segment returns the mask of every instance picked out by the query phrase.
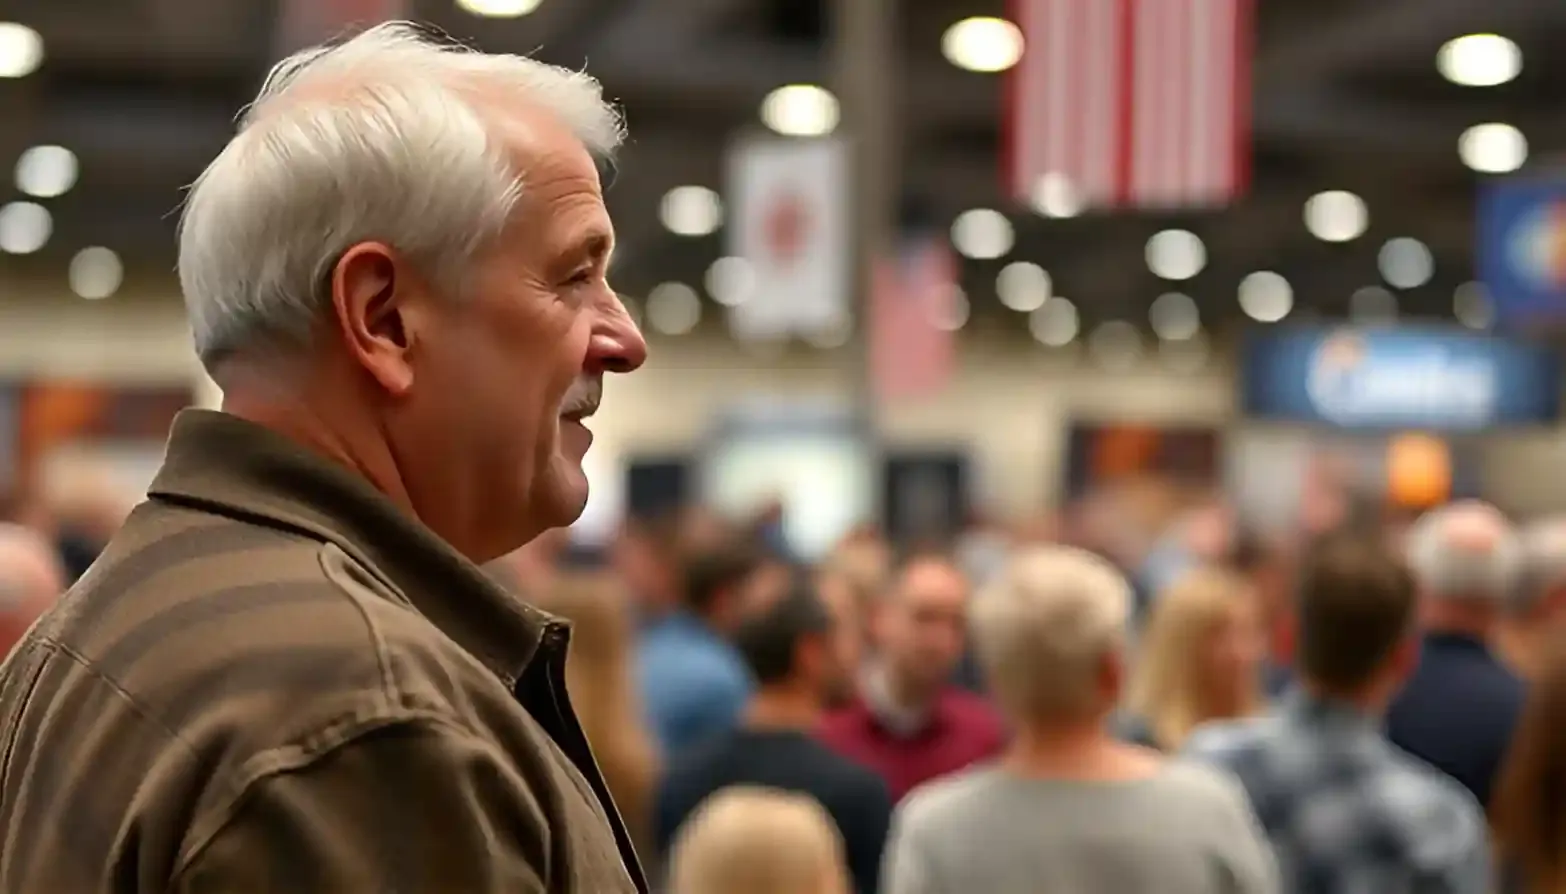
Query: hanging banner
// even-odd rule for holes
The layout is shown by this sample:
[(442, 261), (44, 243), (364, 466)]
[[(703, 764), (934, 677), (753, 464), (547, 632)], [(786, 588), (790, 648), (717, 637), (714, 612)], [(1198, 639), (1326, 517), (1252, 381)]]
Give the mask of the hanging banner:
[(1487, 183), (1481, 190), (1478, 211), (1477, 268), (1491, 300), (1497, 325), (1514, 329), (1566, 323), (1566, 176), (1550, 175), (1504, 179)]
[(1006, 118), (1009, 192), (1049, 216), (1067, 216), (1082, 208), (1165, 208), (1225, 205), (1245, 190), (1249, 175), (1252, 0), (1016, 0), (1017, 20), (1024, 37), (1024, 55), (1013, 71)]
[(731, 310), (732, 329), (742, 337), (765, 339), (832, 331), (840, 328), (850, 312), (851, 265), (846, 149), (839, 140), (749, 139), (736, 142), (730, 153), (727, 192), (733, 212), (733, 222), (727, 229), (730, 255), (745, 260), (752, 274), (750, 286)]
[(873, 390), (878, 398), (887, 401), (927, 398), (941, 392), (948, 384), (955, 366), (955, 335), (951, 323), (953, 302), (964, 299), (958, 286), (959, 263), (946, 235), (904, 237), (896, 257), (876, 259), (871, 286), (869, 346)]

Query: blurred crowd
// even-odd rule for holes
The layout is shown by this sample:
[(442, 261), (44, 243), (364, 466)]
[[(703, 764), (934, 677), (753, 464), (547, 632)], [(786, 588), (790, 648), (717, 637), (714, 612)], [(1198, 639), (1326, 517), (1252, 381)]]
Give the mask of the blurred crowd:
[[(1115, 517), (1086, 511), (1010, 528), (982, 524), (935, 543), (894, 544), (870, 526), (852, 532), (820, 562), (802, 563), (780, 534), (778, 507), (741, 522), (694, 507), (626, 521), (611, 541), (591, 547), (553, 531), (489, 569), (524, 600), (574, 622), (568, 688), (607, 781), (649, 867), (673, 894), (935, 894), (939, 892), (1216, 892), (1277, 892), (1559, 892), (1566, 886), (1566, 650), (1552, 644), (1566, 617), (1566, 518), (1516, 521), (1484, 502), (1457, 502), (1416, 514), (1338, 508), (1328, 521), (1288, 539), (1250, 534), (1217, 497), (1181, 512), (1131, 555)], [(0, 650), (6, 649), (88, 564), (112, 532), (116, 511), (78, 498), (36, 510), (0, 527)]]

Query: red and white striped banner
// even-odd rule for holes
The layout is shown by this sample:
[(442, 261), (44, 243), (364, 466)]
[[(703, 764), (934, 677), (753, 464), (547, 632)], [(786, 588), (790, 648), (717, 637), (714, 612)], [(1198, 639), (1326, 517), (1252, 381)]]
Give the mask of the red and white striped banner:
[(1014, 19), (1024, 35), (1025, 53), (1012, 74), (1007, 114), (1007, 188), (1016, 198), (1036, 206), (1049, 204), (1048, 193), (1085, 208), (1222, 206), (1244, 191), (1249, 177), (1252, 0), (1012, 0)]
[(944, 389), (955, 365), (955, 344), (951, 328), (941, 322), (950, 315), (949, 304), (957, 287), (958, 261), (945, 235), (907, 239), (895, 257), (879, 259), (873, 266), (868, 337), (872, 380), (876, 397), (887, 401), (925, 398)]

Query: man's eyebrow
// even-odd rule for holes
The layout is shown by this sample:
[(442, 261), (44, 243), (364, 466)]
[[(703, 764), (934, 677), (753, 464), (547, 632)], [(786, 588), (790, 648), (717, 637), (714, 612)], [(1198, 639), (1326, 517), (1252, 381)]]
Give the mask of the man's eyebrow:
[(567, 251), (567, 255), (573, 260), (605, 260), (612, 251), (614, 245), (612, 236), (604, 232), (594, 231), (575, 241)]

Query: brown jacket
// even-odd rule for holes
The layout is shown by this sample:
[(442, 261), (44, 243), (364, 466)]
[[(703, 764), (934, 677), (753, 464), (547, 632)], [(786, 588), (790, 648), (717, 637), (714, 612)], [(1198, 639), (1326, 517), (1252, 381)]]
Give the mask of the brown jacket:
[(260, 427), (220, 413), (187, 410), (176, 421), (166, 461), (149, 493), (97, 564), (0, 667), (0, 894), (52, 892), (427, 892), (627, 894), (648, 889), (566, 695), (563, 676), (569, 626), (513, 600), (476, 567), (357, 478)]

